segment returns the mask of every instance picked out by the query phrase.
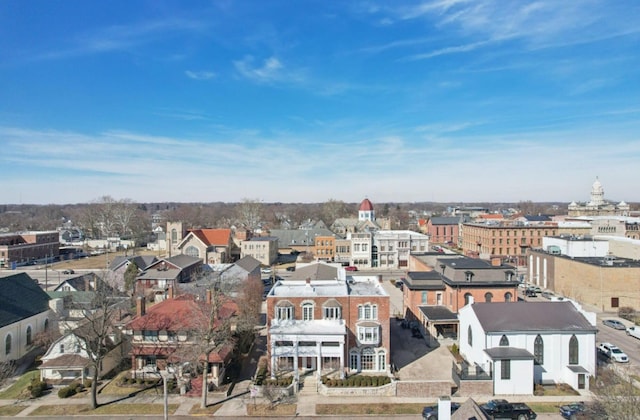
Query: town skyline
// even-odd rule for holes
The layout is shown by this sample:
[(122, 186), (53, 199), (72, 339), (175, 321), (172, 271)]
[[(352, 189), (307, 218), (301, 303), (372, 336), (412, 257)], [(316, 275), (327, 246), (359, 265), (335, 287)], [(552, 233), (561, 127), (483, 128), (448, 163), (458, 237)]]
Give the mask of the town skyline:
[(238, 202), (253, 198), (269, 203), (321, 203), (331, 199), (354, 203), (366, 197), (375, 202), (587, 202), (593, 180), (600, 179), (608, 201), (640, 202), (640, 194), (628, 181), (640, 177), (640, 106), (640, 88), (635, 71), (639, 64), (640, 4), (602, 0), (565, 4), (552, 1), (441, 0), (417, 2), (268, 2), (223, 2), (188, 4), (173, 1), (89, 3), (74, 1), (55, 4), (9, 1), (0, 5), (0, 35), (5, 41), (0, 49), (0, 173), (3, 178), (3, 204), (63, 204), (91, 202), (103, 196), (147, 202)]

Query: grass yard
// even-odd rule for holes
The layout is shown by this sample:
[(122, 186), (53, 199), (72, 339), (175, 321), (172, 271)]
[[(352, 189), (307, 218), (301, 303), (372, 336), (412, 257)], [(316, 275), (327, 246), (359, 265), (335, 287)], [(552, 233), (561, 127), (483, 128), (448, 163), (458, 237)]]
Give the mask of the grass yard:
[(277, 417), (288, 416), (295, 416), (297, 408), (297, 404), (280, 404), (273, 407), (267, 404), (247, 404), (247, 416), (273, 416)]
[(39, 370), (34, 370), (28, 372), (24, 374), (12, 385), (7, 389), (0, 393), (0, 399), (15, 399), (23, 397), (28, 385), (30, 385), (32, 378), (39, 378)]
[[(165, 407), (161, 404), (137, 404), (116, 403), (98, 407), (96, 410), (92, 410), (89, 405), (83, 404), (59, 405), (44, 405), (36, 408), (29, 416), (58, 416), (85, 415), (141, 415), (145, 414), (162, 415)], [(168, 410), (169, 414), (173, 414), (179, 406), (178, 404), (168, 404)]]
[(162, 394), (163, 390), (162, 386), (156, 387), (151, 386), (149, 389), (145, 389), (146, 386), (142, 385), (128, 384), (121, 384), (121, 379), (129, 376), (129, 371), (122, 371), (105, 386), (101, 392), (102, 395), (125, 396), (133, 393), (144, 394), (153, 394), (158, 393)]
[(16, 405), (10, 404), (12, 405), (8, 405), (0, 406), (0, 417), (13, 417), (15, 416), (27, 407), (26, 405)]
[(421, 414), (423, 409), (426, 404), (401, 403), (397, 404), (389, 403), (380, 403), (376, 404), (350, 404), (346, 405), (340, 404), (316, 404), (316, 415), (334, 415), (338, 416), (361, 415), (398, 415)]
[(564, 405), (559, 403), (538, 403), (532, 402), (527, 404), (534, 412), (538, 414), (543, 413), (558, 413), (560, 405)]

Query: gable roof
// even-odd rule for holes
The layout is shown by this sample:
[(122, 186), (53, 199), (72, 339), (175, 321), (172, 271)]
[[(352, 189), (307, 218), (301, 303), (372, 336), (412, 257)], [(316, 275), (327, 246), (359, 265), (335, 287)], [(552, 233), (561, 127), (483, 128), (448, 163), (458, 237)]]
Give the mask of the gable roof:
[(467, 420), (471, 419), (482, 420), (487, 420), (491, 418), (490, 416), (486, 414), (476, 402), (472, 398), (468, 398), (454, 413), (451, 414), (451, 420)]
[(180, 254), (175, 256), (162, 260), (156, 262), (165, 261), (179, 269), (183, 269), (197, 264), (202, 264), (202, 259), (200, 258), (189, 256), (184, 254)]
[(155, 256), (146, 255), (144, 256), (138, 255), (140, 256), (128, 256), (130, 257), (122, 256), (116, 256), (109, 265), (109, 270), (114, 271), (124, 264), (128, 261), (135, 263), (139, 270), (143, 270), (158, 260)]
[[(228, 246), (231, 240), (231, 229), (194, 229), (188, 231), (195, 236), (207, 246)], [(184, 243), (187, 238), (185, 238), (182, 242), (178, 247), (179, 247)]]
[(571, 302), (494, 302), (490, 303), (473, 303), (471, 307), (486, 333), (523, 332), (593, 332), (597, 330)]
[(296, 269), (292, 274), (290, 278), (292, 280), (305, 280), (309, 278), (313, 281), (318, 280), (333, 280), (337, 278), (338, 274), (338, 268), (322, 263), (316, 263), (305, 266)]
[(31, 277), (25, 273), (20, 273), (9, 276), (0, 278), (0, 328), (49, 310), (49, 297)]
[(261, 266), (261, 262), (255, 258), (251, 256), (246, 256), (235, 262), (235, 265), (250, 273)]

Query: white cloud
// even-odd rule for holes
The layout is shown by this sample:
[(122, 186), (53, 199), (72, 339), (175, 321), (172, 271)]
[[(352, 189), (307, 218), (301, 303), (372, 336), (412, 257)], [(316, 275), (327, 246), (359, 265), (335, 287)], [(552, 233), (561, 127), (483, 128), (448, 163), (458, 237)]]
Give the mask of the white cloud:
[(185, 75), (190, 78), (196, 80), (208, 80), (213, 78), (217, 76), (214, 72), (206, 71), (197, 71), (185, 70)]
[(266, 59), (259, 65), (254, 65), (254, 58), (251, 56), (245, 56), (242, 60), (234, 61), (234, 65), (237, 71), (244, 77), (259, 83), (267, 83), (281, 80), (284, 76), (284, 65), (275, 57), (270, 57)]

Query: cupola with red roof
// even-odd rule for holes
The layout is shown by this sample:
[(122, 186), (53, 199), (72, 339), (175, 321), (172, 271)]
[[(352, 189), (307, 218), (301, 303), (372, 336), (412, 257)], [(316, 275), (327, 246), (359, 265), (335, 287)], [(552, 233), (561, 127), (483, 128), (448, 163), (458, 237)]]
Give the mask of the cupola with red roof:
[(361, 203), (359, 207), (358, 216), (359, 221), (369, 220), (371, 221), (375, 221), (375, 214), (374, 210), (373, 205), (369, 199), (365, 198)]

